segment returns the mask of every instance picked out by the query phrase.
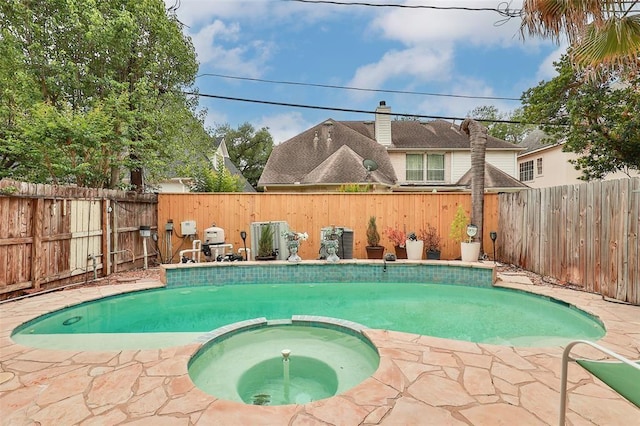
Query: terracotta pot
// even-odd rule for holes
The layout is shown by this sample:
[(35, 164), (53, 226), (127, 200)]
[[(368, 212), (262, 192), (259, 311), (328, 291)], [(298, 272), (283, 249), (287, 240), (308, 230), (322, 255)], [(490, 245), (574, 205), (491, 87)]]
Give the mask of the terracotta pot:
[(384, 254), (384, 250), (385, 250), (383, 246), (366, 246), (367, 258), (370, 259), (382, 259)]
[(407, 259), (407, 255), (406, 248), (401, 246), (395, 246), (395, 251), (397, 260), (398, 259)]

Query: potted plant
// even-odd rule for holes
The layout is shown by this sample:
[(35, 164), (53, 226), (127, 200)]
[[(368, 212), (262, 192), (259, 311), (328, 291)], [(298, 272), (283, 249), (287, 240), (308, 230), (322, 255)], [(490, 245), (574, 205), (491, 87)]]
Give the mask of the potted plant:
[(397, 259), (407, 259), (406, 246), (406, 241), (407, 237), (405, 232), (396, 227), (395, 228), (388, 227), (383, 230), (383, 234), (391, 241), (394, 246), (395, 251)]
[(421, 260), (424, 248), (424, 242), (421, 238), (420, 240), (414, 231), (407, 234), (406, 245), (407, 259), (412, 260)]
[(384, 254), (384, 247), (379, 244), (380, 240), (380, 235), (377, 229), (376, 218), (375, 216), (371, 216), (369, 219), (368, 225), (366, 233), (367, 237), (367, 243), (366, 250), (368, 259), (382, 259)]
[(255, 260), (272, 260), (276, 259), (277, 255), (273, 248), (274, 227), (269, 224), (264, 224), (260, 226), (260, 234), (258, 242), (258, 252)]
[(437, 230), (433, 225), (427, 224), (426, 229), (420, 230), (420, 238), (424, 240), (424, 245), (426, 253), (426, 259), (431, 260), (439, 260), (441, 253), (441, 238)]
[(451, 225), (450, 236), (454, 241), (461, 244), (461, 259), (468, 262), (477, 261), (479, 257), (480, 247), (480, 242), (473, 242), (471, 237), (467, 235), (467, 228), (470, 224), (469, 219), (463, 207), (459, 205), (456, 212), (454, 219)]

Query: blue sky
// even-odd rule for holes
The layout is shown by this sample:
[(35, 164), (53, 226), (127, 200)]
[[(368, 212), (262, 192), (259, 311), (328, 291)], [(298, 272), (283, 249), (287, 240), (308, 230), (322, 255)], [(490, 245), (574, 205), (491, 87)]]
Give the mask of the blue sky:
[[(244, 78), (401, 91), (492, 97), (519, 98), (523, 91), (555, 76), (552, 64), (567, 49), (548, 40), (520, 37), (520, 18), (513, 18), (499, 25), (503, 18), (495, 12), (371, 7), (304, 3), (282, 0), (179, 0), (178, 17), (186, 26), (185, 31), (193, 40), (200, 65), (196, 86), (204, 94), (296, 104), (313, 105), (371, 111), (383, 100), (397, 113), (453, 117), (464, 117), (476, 106), (493, 105), (504, 113), (518, 107), (518, 101), (370, 92), (267, 83), (209, 76), (215, 74)], [(201, 97), (200, 106), (207, 110), (206, 126), (228, 123), (234, 128), (247, 121), (257, 128), (268, 127), (277, 144), (328, 118), (339, 120), (373, 120), (373, 115), (258, 104)], [(470, 0), (388, 0), (383, 3), (441, 6), (485, 7), (496, 8), (500, 1)], [(522, 1), (514, 0), (508, 7), (519, 10)], [(165, 0), (166, 5), (173, 5), (176, 0)]]

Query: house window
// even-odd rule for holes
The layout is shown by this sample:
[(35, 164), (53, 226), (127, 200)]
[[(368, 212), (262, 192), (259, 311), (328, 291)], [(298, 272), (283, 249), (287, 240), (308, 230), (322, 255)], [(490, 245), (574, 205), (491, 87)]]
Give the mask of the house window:
[(423, 181), (424, 171), (423, 154), (406, 154), (406, 181)]
[(543, 160), (542, 158), (538, 158), (536, 161), (537, 173), (537, 175), (542, 175), (543, 171)]
[(406, 154), (406, 180), (419, 182), (428, 181), (444, 181), (444, 154)]
[(520, 163), (519, 167), (520, 177), (520, 181), (529, 181), (533, 180), (533, 160), (529, 160), (531, 161), (527, 161)]
[(427, 156), (427, 181), (444, 181), (444, 155), (440, 154), (431, 154)]

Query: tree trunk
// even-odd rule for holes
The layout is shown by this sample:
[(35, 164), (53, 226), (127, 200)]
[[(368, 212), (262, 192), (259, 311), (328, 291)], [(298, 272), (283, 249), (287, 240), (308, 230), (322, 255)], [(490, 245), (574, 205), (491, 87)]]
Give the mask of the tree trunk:
[(471, 193), (472, 207), (471, 222), (478, 227), (477, 239), (480, 243), (480, 254), (484, 253), (483, 248), (483, 222), (484, 200), (485, 172), (485, 156), (487, 137), (487, 129), (482, 125), (476, 121), (471, 119), (465, 119), (460, 127), (469, 137), (470, 141), (471, 155), (471, 168), (472, 176)]

